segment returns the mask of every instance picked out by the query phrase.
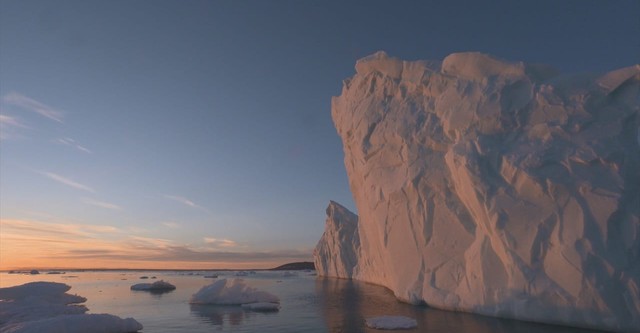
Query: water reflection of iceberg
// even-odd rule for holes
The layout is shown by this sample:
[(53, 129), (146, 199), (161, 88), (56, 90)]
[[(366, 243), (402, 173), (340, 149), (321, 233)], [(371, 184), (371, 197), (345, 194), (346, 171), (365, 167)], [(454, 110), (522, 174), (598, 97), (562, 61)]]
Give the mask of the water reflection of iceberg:
[(328, 332), (364, 332), (362, 310), (361, 297), (355, 287), (355, 282), (351, 280), (347, 280), (326, 278), (320, 278), (316, 280), (316, 289), (328, 330)]
[(418, 325), (416, 329), (405, 330), (401, 332), (455, 332), (498, 333), (525, 332), (530, 333), (570, 333), (599, 332), (569, 327), (541, 324), (508, 319), (503, 319), (458, 312), (440, 310), (425, 306), (415, 306), (399, 302), (389, 289), (367, 283), (344, 279), (320, 278), (316, 281), (316, 290), (324, 318), (329, 332), (372, 332), (364, 327), (364, 322), (366, 318), (384, 315), (394, 315), (405, 316), (416, 319)]
[(155, 296), (160, 296), (164, 294), (172, 293), (175, 290), (150, 290), (146, 292), (149, 293)]
[(152, 289), (150, 290), (131, 290), (132, 293), (141, 294), (150, 294), (155, 297), (161, 297), (162, 295), (174, 292), (174, 290)]
[(239, 325), (243, 323), (243, 321), (250, 317), (253, 313), (243, 310), (240, 306), (212, 305), (191, 304), (190, 307), (192, 314), (198, 317), (205, 322), (213, 325), (224, 326), (225, 322), (233, 326)]

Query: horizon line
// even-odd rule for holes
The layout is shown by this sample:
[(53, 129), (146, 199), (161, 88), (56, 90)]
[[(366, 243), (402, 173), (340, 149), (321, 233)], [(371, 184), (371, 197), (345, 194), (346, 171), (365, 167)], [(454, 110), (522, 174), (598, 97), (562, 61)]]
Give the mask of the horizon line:
[(294, 262), (289, 262), (271, 267), (272, 268), (192, 268), (194, 269), (186, 268), (128, 268), (82, 268), (44, 267), (26, 267), (7, 269), (0, 269), (0, 273), (19, 272), (26, 272), (34, 270), (41, 271), (70, 271), (74, 272), (87, 271), (241, 271), (252, 270), (259, 271), (272, 270), (284, 265), (296, 263), (315, 263), (312, 261), (296, 261)]

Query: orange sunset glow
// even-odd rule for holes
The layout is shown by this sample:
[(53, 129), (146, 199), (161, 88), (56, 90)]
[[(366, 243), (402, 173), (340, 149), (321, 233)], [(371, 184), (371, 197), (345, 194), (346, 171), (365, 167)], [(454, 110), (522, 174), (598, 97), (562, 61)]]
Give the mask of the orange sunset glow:
[[(254, 252), (231, 250), (238, 245), (232, 241), (207, 238), (199, 245), (186, 245), (163, 239), (132, 236), (125, 230), (110, 226), (79, 224), (49, 223), (31, 220), (1, 219), (0, 224), (0, 270), (33, 269), (78, 269), (95, 268), (177, 269), (270, 268), (280, 264), (285, 260), (295, 260), (307, 254)], [(270, 256), (279, 256), (276, 261)]]

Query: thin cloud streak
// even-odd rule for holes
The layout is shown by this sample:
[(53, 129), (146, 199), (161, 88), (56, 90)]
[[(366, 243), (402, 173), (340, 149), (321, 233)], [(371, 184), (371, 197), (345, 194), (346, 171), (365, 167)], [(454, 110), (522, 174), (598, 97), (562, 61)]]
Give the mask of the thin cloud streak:
[(10, 92), (3, 97), (3, 101), (8, 104), (12, 105), (17, 106), (23, 109), (34, 112), (52, 120), (62, 123), (63, 113), (53, 108), (35, 100), (15, 92)]
[(13, 127), (17, 127), (26, 129), (30, 127), (25, 125), (19, 120), (15, 117), (4, 115), (5, 114), (0, 114), (0, 125), (4, 125)]
[(72, 239), (89, 237), (98, 234), (112, 233), (113, 234), (121, 233), (122, 231), (116, 227), (105, 225), (93, 225), (54, 223), (27, 220), (7, 219), (0, 219), (0, 225), (3, 229), (3, 233), (12, 231), (16, 233), (27, 235), (46, 235), (47, 237), (63, 239), (68, 238)]
[(178, 196), (166, 195), (163, 196), (167, 199), (168, 199), (179, 202), (187, 206), (196, 208), (199, 207), (199, 206), (192, 201), (186, 198)]
[(79, 144), (74, 140), (70, 138), (61, 138), (55, 141), (58, 142), (58, 143), (72, 147), (89, 154), (92, 154), (93, 152), (87, 148)]
[(226, 248), (227, 247), (235, 247), (239, 245), (235, 242), (235, 241), (227, 239), (220, 239), (209, 237), (204, 237), (204, 242), (213, 246)]
[(95, 200), (87, 198), (82, 198), (82, 202), (86, 204), (95, 206), (107, 209), (116, 210), (122, 210), (122, 208), (118, 205), (107, 202)]
[(6, 260), (2, 263), (3, 269), (27, 264), (34, 265), (80, 265), (87, 268), (96, 268), (100, 265), (123, 268), (127, 267), (134, 268), (143, 265), (147, 267), (210, 267), (214, 263), (222, 268), (232, 268), (236, 265), (253, 266), (282, 262), (308, 260), (312, 257), (312, 250), (252, 251), (231, 251), (213, 248), (196, 248), (187, 244), (180, 244), (167, 239), (133, 236), (121, 229), (104, 225), (82, 225), (20, 220), (5, 220), (0, 220), (3, 231), (0, 235), (0, 247)]
[(18, 133), (23, 129), (29, 129), (29, 127), (16, 117), (10, 116), (0, 113), (0, 140), (4, 140), (13, 139), (20, 137), (17, 133)]
[(64, 185), (81, 190), (87, 191), (92, 193), (96, 193), (95, 190), (88, 186), (79, 183), (72, 180), (51, 172), (38, 172), (41, 174), (47, 177)]
[(167, 227), (173, 229), (177, 229), (181, 227), (181, 225), (177, 223), (173, 222), (163, 222), (162, 224)]
[(210, 213), (209, 210), (184, 197), (172, 195), (164, 195), (163, 198), (178, 202), (186, 206), (193, 208), (199, 209), (205, 212)]
[(283, 261), (294, 260), (309, 260), (312, 256), (311, 250), (307, 251), (299, 251), (295, 250), (283, 251), (245, 252), (222, 251), (212, 250), (196, 250), (184, 245), (174, 245), (176, 246), (142, 248), (138, 247), (133, 252), (126, 251), (134, 249), (107, 250), (77, 249), (70, 250), (65, 254), (56, 255), (56, 258), (79, 259), (102, 259), (165, 262), (170, 262), (174, 261), (200, 263), (231, 262), (251, 262), (273, 260), (279, 260)]

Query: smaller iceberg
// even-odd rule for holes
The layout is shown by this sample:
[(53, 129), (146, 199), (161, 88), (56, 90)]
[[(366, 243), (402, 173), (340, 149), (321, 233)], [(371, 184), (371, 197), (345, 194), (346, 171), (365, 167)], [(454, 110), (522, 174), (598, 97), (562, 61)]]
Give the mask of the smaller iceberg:
[(227, 279), (221, 279), (211, 284), (200, 289), (197, 293), (193, 295), (190, 301), (191, 304), (203, 304), (226, 305), (242, 305), (256, 303), (279, 303), (280, 301), (277, 296), (267, 292), (261, 291), (246, 284), (245, 280), (236, 278), (231, 280)]
[(169, 291), (174, 290), (177, 288), (175, 286), (169, 283), (162, 280), (151, 283), (142, 283), (131, 286), (131, 290), (142, 291)]
[(417, 321), (411, 318), (403, 316), (381, 316), (377, 317), (367, 318), (365, 323), (367, 327), (375, 329), (391, 330), (404, 329), (411, 329), (417, 327)]

